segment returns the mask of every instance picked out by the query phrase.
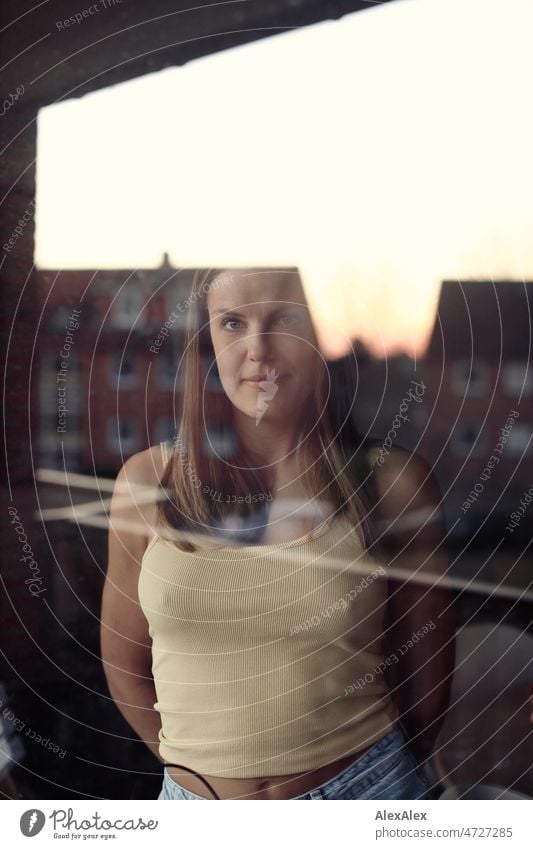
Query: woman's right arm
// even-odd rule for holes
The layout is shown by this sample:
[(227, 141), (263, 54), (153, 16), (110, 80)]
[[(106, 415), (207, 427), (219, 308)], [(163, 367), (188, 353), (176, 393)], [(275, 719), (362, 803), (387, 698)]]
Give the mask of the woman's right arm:
[(147, 459), (153, 470), (153, 461), (150, 450), (133, 456), (122, 466), (115, 483), (110, 512), (107, 573), (103, 591), (100, 633), (102, 662), (110, 693), (123, 716), (156, 757), (160, 760), (158, 733), (161, 727), (160, 716), (153, 706), (157, 700), (151, 671), (152, 655), (148, 624), (139, 603), (137, 587), (139, 577), (141, 560), (148, 543), (150, 532), (150, 505), (138, 498), (138, 492), (144, 486), (145, 493)]

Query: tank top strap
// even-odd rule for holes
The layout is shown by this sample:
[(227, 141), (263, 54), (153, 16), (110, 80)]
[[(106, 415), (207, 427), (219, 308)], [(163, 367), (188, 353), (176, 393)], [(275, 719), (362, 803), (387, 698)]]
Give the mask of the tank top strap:
[(173, 440), (168, 440), (160, 442), (160, 446), (163, 460), (163, 462), (166, 466), (172, 455), (173, 445)]

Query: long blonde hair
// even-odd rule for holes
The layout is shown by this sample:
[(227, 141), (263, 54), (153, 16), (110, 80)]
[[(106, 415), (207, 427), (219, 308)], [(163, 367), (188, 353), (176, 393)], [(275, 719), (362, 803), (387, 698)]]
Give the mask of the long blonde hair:
[[(192, 551), (196, 548), (185, 532), (226, 534), (231, 539), (242, 539), (242, 527), (227, 531), (228, 521), (240, 520), (248, 535), (250, 526), (260, 529), (265, 523), (271, 480), (269, 473), (255, 467), (253, 460), (231, 429), (233, 405), (221, 387), (219, 392), (203, 391), (208, 379), (216, 381), (218, 376), (209, 327), (207, 295), (211, 287), (231, 278), (232, 269), (212, 268), (195, 272), (191, 293), (186, 302), (188, 311), (185, 350), (181, 363), (184, 370), (182, 405), (178, 411), (179, 427), (172, 454), (160, 483), (166, 494), (157, 504), (158, 519), (163, 525), (180, 531), (175, 543), (181, 550)], [(371, 441), (362, 439), (354, 425), (352, 408), (357, 388), (353, 357), (326, 363), (310, 401), (309, 417), (302, 415), (302, 437), (306, 422), (316, 422), (303, 443), (303, 450), (312, 460), (305, 482), (311, 499), (320, 494), (330, 499), (338, 512), (346, 516), (358, 531), (364, 549), (368, 551), (377, 540), (369, 514), (375, 499), (372, 476), (366, 453)], [(227, 448), (225, 457), (208, 449), (210, 438), (219, 434)], [(297, 269), (258, 269), (263, 273), (298, 273)], [(217, 499), (216, 493), (224, 493), (225, 499)], [(204, 441), (205, 425), (208, 430)]]

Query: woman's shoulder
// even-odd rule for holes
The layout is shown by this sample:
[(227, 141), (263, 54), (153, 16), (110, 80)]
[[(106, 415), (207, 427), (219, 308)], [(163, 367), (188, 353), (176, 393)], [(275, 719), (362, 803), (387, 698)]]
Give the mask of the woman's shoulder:
[(160, 445), (154, 445), (130, 456), (119, 470), (113, 489), (110, 518), (113, 529), (127, 534), (128, 538), (133, 535), (133, 546), (136, 540), (141, 539), (145, 550), (157, 524), (156, 509), (161, 490), (160, 486), (165, 467)]
[(443, 521), (443, 499), (438, 479), (431, 463), (417, 451), (397, 446), (387, 447), (384, 452), (379, 446), (373, 449), (374, 462), (373, 466), (375, 487), (379, 506), (378, 513), (381, 518), (385, 517), (387, 521), (394, 519), (396, 530), (403, 526), (411, 528), (421, 521), (433, 532)]
[(415, 450), (411, 450), (397, 445), (386, 447), (381, 444), (374, 444), (367, 448), (367, 455), (369, 464), (374, 474), (374, 481), (380, 494), (386, 493), (403, 499), (412, 497), (414, 493), (422, 491), (427, 495), (432, 490), (438, 489), (437, 481), (431, 463)]
[(369, 464), (372, 469), (378, 468), (384, 465), (386, 460), (389, 467), (404, 464), (410, 458), (414, 458), (415, 462), (418, 455), (398, 445), (390, 447), (385, 447), (383, 441), (369, 438), (365, 440), (364, 447), (364, 451)]
[(372, 442), (365, 447), (370, 466), (376, 471), (383, 469), (383, 476), (387, 476), (387, 472), (391, 475), (396, 475), (401, 472), (416, 478), (425, 477), (431, 474), (432, 468), (431, 464), (418, 452), (398, 445), (386, 447), (381, 443)]
[(168, 443), (158, 443), (144, 450), (131, 455), (124, 463), (118, 475), (126, 478), (132, 483), (149, 486), (158, 486), (162, 479), (170, 454), (171, 448)]

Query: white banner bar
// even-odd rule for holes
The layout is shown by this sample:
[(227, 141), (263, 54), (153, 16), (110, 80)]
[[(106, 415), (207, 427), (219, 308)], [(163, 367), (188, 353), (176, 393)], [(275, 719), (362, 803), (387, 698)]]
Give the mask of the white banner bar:
[(329, 847), (334, 845), (367, 849), (371, 846), (416, 849), (444, 847), (503, 847), (507, 849), (528, 849), (532, 847), (533, 800), (519, 804), (515, 801), (438, 801), (356, 801), (349, 803), (334, 801), (324, 807), (315, 800), (303, 810), (298, 800), (276, 801), (226, 801), (207, 812), (192, 806), (182, 805), (178, 814), (172, 806), (159, 804), (158, 800), (140, 801), (104, 800), (100, 801), (74, 800), (7, 801), (2, 808), (2, 844), (9, 848), (30, 845), (27, 840), (36, 837), (35, 847), (59, 846), (64, 840), (83, 845), (135, 847), (192, 847), (199, 849), (221, 846), (233, 849), (273, 849), (276, 845), (306, 847)]

